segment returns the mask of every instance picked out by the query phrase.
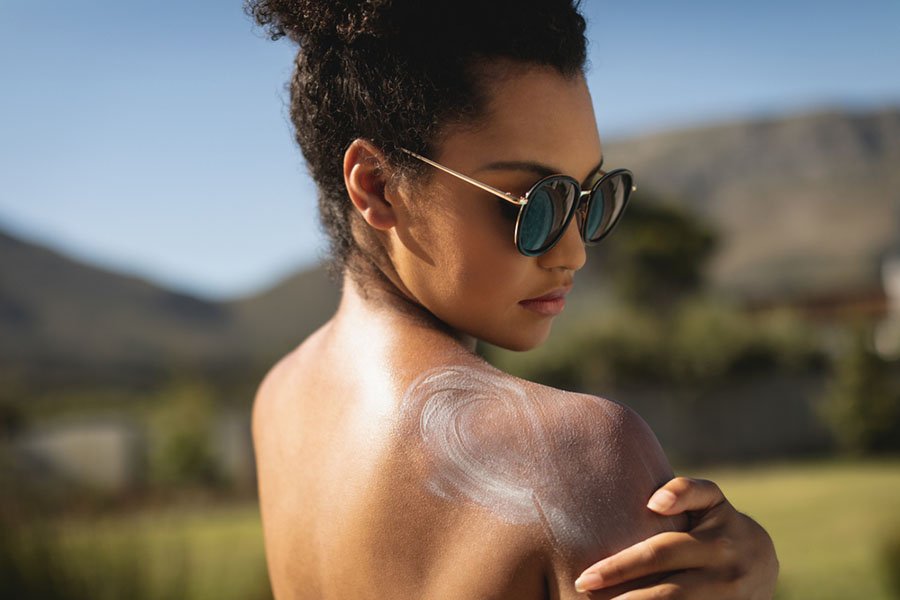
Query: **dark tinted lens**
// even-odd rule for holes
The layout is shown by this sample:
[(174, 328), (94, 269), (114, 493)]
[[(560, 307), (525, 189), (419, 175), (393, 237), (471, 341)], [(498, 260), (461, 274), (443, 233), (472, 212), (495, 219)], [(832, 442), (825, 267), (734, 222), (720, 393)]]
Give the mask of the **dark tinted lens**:
[(577, 186), (565, 177), (548, 179), (530, 193), (529, 200), (522, 212), (518, 226), (519, 248), (528, 254), (541, 253), (553, 245), (564, 227), (576, 195)]
[(611, 174), (600, 182), (594, 190), (590, 203), (585, 225), (585, 240), (591, 242), (597, 242), (610, 232), (617, 222), (622, 213), (632, 188), (633, 179), (627, 171)]
[(599, 186), (594, 192), (591, 198), (585, 226), (585, 239), (589, 240), (594, 239), (601, 230), (601, 226), (604, 221), (605, 212), (609, 205), (605, 200), (603, 190), (603, 186)]

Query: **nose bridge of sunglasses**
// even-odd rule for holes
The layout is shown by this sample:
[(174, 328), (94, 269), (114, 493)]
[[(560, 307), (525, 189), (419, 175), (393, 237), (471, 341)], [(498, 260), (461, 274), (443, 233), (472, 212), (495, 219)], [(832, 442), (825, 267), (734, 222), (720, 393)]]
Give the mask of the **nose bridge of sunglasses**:
[(586, 215), (590, 201), (593, 195), (593, 190), (579, 190), (578, 197), (575, 203), (574, 210), (577, 216), (583, 217)]
[(585, 236), (584, 231), (585, 224), (588, 216), (587, 201), (579, 203), (580, 205), (576, 210), (573, 221), (574, 221), (576, 226), (580, 233), (583, 240)]

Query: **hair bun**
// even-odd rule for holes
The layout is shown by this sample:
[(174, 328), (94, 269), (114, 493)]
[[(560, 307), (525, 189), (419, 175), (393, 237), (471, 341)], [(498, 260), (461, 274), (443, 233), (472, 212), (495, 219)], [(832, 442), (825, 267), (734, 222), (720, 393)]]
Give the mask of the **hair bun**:
[(381, 37), (388, 33), (388, 19), (382, 18), (383, 12), (392, 5), (392, 0), (244, 0), (244, 11), (260, 25), (265, 28), (272, 40), (287, 36), (296, 43), (303, 45), (340, 42), (349, 45), (361, 37)]

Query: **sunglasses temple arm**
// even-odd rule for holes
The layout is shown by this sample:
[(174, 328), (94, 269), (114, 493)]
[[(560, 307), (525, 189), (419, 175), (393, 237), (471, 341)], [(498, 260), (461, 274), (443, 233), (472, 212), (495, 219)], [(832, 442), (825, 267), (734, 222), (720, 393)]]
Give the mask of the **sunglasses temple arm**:
[(479, 188), (513, 204), (518, 205), (526, 204), (525, 198), (519, 198), (473, 179), (463, 174), (450, 169), (414, 152), (405, 149), (401, 149), (405, 152), (449, 174), (459, 178)]

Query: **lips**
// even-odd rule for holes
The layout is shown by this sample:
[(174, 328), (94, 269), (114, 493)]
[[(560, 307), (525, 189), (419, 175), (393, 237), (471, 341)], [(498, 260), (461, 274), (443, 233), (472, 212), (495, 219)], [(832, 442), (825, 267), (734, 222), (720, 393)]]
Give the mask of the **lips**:
[(571, 284), (567, 286), (559, 287), (542, 296), (537, 297), (521, 301), (522, 302), (537, 302), (555, 300), (563, 298), (567, 295), (572, 288)]
[(571, 289), (571, 285), (554, 289), (548, 293), (538, 297), (521, 301), (518, 304), (531, 311), (544, 316), (554, 316), (562, 312), (565, 306), (565, 296)]

